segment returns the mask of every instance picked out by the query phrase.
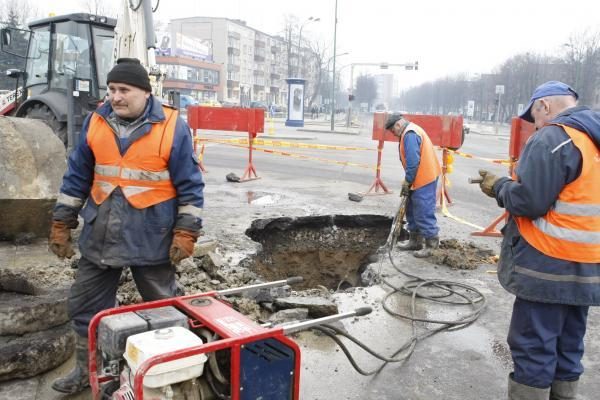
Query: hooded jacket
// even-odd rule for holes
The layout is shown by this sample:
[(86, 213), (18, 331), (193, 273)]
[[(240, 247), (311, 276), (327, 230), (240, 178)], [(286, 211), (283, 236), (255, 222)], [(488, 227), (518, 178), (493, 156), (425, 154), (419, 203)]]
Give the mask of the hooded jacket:
[[(169, 250), (175, 228), (198, 232), (202, 225), (199, 213), (203, 206), (203, 193), (204, 183), (193, 148), (189, 127), (181, 118), (177, 118), (168, 166), (170, 179), (177, 192), (177, 197), (143, 209), (136, 209), (128, 203), (120, 188), (115, 189), (107, 200), (98, 206), (90, 196), (94, 176), (95, 156), (88, 143), (87, 136), (91, 119), (91, 114), (85, 121), (81, 134), (79, 144), (69, 156), (68, 165), (52, 219), (65, 222), (71, 228), (77, 227), (77, 212), (85, 222), (78, 241), (81, 255), (95, 264), (115, 267), (157, 265), (169, 262)], [(165, 120), (162, 104), (151, 95), (143, 116), (134, 123), (127, 138), (123, 138), (115, 131), (115, 139), (121, 155), (125, 154), (132, 143), (148, 134), (154, 124)], [(114, 132), (113, 112), (109, 102), (93, 112), (105, 120)]]
[[(600, 264), (581, 263), (558, 259), (543, 254), (529, 244), (520, 234), (513, 216), (519, 216), (534, 219), (544, 216), (554, 205), (563, 187), (578, 178), (581, 172), (582, 155), (562, 127), (555, 125), (548, 125), (539, 130), (527, 143), (520, 158), (516, 171), (519, 180), (515, 181), (509, 178), (500, 178), (494, 186), (498, 205), (505, 208), (512, 215), (503, 231), (504, 236), (498, 269), (499, 281), (504, 288), (518, 297), (530, 301), (575, 305), (600, 305)], [(564, 124), (587, 134), (600, 149), (600, 114), (581, 106), (568, 109), (559, 114), (550, 124)]]

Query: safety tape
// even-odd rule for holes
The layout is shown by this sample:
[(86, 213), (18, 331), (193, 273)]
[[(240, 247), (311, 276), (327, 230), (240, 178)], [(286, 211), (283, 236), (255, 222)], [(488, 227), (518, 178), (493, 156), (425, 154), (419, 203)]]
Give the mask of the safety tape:
[[(497, 164), (506, 165), (510, 166), (512, 164), (511, 160), (494, 159), (476, 156), (471, 154), (466, 153), (455, 150), (453, 150), (446, 148), (447, 151), (451, 153), (456, 154), (460, 156), (465, 158), (476, 159), (480, 160)], [(444, 148), (440, 147), (437, 148), (444, 151)]]
[[(251, 148), (255, 151), (260, 151), (265, 153), (278, 155), (290, 157), (298, 159), (307, 160), (312, 160), (331, 164), (347, 166), (351, 166), (368, 169), (376, 170), (376, 166), (367, 164), (356, 163), (345, 161), (341, 161), (309, 156), (301, 154), (293, 153), (261, 148), (255, 147), (254, 146)], [(222, 143), (224, 144), (235, 147), (243, 148), (247, 149), (249, 147), (247, 146), (231, 143)]]
[(442, 213), (444, 216), (454, 220), (465, 225), (472, 227), (481, 231), (485, 229), (482, 227), (455, 216), (450, 213), (447, 208), (446, 201), (444, 194), (442, 192), (442, 198), (441, 196), (442, 202), (441, 209)]
[[(313, 144), (281, 141), (260, 139), (254, 139), (253, 142), (255, 145), (285, 148), (315, 149), (318, 150), (341, 150), (364, 151), (376, 151), (377, 149), (358, 147), (337, 146), (333, 145)], [(197, 138), (196, 141), (203, 142), (231, 143), (244, 145), (248, 145), (248, 138), (232, 139), (221, 139)]]

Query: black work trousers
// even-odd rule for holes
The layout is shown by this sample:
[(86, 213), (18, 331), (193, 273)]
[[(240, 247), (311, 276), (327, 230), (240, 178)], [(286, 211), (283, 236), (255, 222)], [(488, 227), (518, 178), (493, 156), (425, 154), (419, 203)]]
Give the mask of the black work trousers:
[[(82, 337), (88, 337), (88, 326), (93, 316), (99, 312), (116, 306), (116, 295), (123, 267), (112, 267), (95, 264), (82, 257), (79, 262), (75, 281), (71, 287), (68, 299), (68, 313), (77, 334)], [(175, 272), (175, 267), (170, 263), (146, 266), (130, 266), (134, 281), (143, 301), (151, 301), (177, 296), (177, 288)]]

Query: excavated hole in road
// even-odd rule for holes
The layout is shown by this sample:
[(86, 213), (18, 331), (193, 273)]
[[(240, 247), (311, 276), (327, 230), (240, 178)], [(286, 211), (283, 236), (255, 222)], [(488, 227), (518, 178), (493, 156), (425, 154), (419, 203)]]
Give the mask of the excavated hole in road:
[(367, 265), (374, 261), (372, 256), (385, 243), (391, 227), (392, 219), (382, 215), (323, 215), (292, 218), (285, 217), (279, 218), (254, 220), (250, 228), (246, 230), (246, 235), (262, 245), (262, 249), (251, 259), (249, 267), (259, 274), (266, 281), (279, 280), (294, 276), (302, 276), (304, 280), (303, 284), (294, 286), (302, 289), (323, 286), (335, 290), (364, 285), (360, 277)]

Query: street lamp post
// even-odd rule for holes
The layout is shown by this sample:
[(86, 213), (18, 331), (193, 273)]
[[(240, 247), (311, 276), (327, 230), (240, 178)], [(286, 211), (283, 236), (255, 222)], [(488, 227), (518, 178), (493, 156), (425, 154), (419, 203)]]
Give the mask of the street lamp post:
[(331, 113), (331, 131), (334, 131), (335, 119), (335, 90), (336, 82), (335, 78), (336, 56), (336, 44), (337, 22), (337, 0), (335, 2), (334, 24), (333, 51), (333, 56), (332, 89)]
[(311, 16), (305, 22), (300, 25), (298, 43), (298, 56), (297, 73), (297, 77), (300, 77), (300, 70), (301, 50), (301, 45), (302, 31), (305, 25), (306, 25), (311, 22), (316, 22), (320, 21), (320, 18), (315, 18)]

